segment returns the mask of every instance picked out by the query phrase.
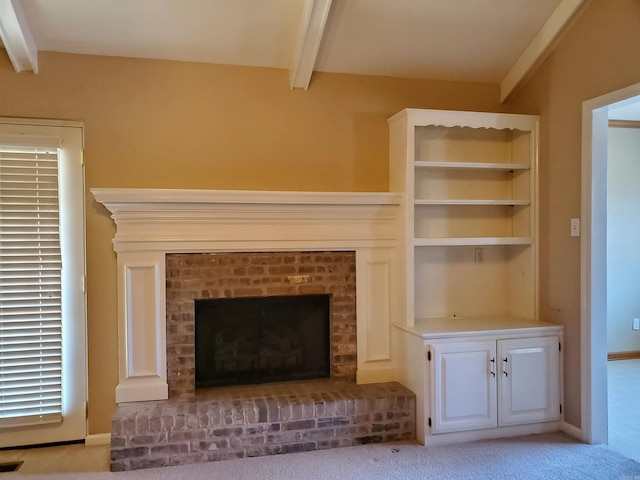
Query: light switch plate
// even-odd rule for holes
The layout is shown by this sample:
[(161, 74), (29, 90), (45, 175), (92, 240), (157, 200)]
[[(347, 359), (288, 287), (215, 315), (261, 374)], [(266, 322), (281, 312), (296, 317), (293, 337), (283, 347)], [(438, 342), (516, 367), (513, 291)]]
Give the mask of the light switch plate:
[(571, 218), (571, 224), (570, 222), (571, 228), (571, 236), (578, 237), (580, 236), (580, 219), (578, 218)]

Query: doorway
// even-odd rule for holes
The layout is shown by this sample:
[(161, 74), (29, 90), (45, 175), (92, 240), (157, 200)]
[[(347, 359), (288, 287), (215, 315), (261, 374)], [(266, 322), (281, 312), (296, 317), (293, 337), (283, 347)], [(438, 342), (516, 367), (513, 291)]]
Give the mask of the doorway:
[(582, 432), (583, 440), (589, 443), (608, 443), (607, 362), (607, 321), (606, 283), (607, 259), (606, 249), (607, 221), (607, 148), (609, 111), (636, 103), (640, 100), (640, 83), (596, 98), (583, 103), (582, 160), (582, 191), (581, 208), (582, 226), (581, 251), (581, 355), (582, 371), (581, 384)]

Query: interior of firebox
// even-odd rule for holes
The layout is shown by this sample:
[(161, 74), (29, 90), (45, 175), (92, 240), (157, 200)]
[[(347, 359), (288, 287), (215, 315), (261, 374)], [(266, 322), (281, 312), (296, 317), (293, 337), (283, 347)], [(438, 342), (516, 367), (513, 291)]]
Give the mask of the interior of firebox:
[(322, 378), (330, 377), (330, 295), (311, 295), (202, 299), (195, 301), (195, 389), (223, 386), (267, 383)]

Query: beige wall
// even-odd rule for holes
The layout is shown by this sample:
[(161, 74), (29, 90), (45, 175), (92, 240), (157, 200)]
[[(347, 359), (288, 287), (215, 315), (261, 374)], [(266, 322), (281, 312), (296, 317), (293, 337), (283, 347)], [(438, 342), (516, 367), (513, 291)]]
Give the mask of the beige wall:
[(551, 55), (524, 88), (509, 104), (515, 110), (541, 114), (540, 213), (540, 315), (566, 325), (565, 362), (565, 406), (566, 420), (577, 427), (580, 423), (580, 239), (570, 236), (570, 218), (580, 216), (581, 188), (581, 116), (582, 102), (640, 82), (640, 0), (593, 0)]
[(85, 121), (86, 149), (89, 391), (89, 427), (91, 433), (109, 432), (117, 375), (116, 264), (111, 242), (116, 229), (106, 209), (95, 202), (88, 189), (96, 187), (130, 187), (340, 191), (386, 191), (388, 187), (388, 117), (406, 107), (500, 111), (498, 86), (326, 74), (315, 74), (308, 92), (288, 90), (288, 71), (46, 53), (40, 53), (40, 74), (15, 74), (4, 51), (0, 57), (0, 116), (68, 119)]

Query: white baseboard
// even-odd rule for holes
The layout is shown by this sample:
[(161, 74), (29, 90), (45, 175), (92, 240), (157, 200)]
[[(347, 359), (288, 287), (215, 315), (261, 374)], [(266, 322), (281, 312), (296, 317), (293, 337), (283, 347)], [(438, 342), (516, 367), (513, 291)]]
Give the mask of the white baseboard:
[(584, 441), (583, 436), (582, 429), (563, 421), (561, 424), (561, 430), (566, 433), (572, 437), (577, 439), (581, 441)]
[(99, 434), (95, 434), (87, 435), (85, 439), (85, 445), (89, 446), (106, 445), (110, 444), (111, 440), (111, 433), (101, 433)]
[(424, 442), (420, 439), (417, 439), (426, 446), (431, 447), (456, 444), (472, 441), (494, 439), (535, 434), (552, 433), (562, 429), (560, 422), (544, 422), (540, 423), (509, 426), (494, 428), (464, 431), (425, 435)]

